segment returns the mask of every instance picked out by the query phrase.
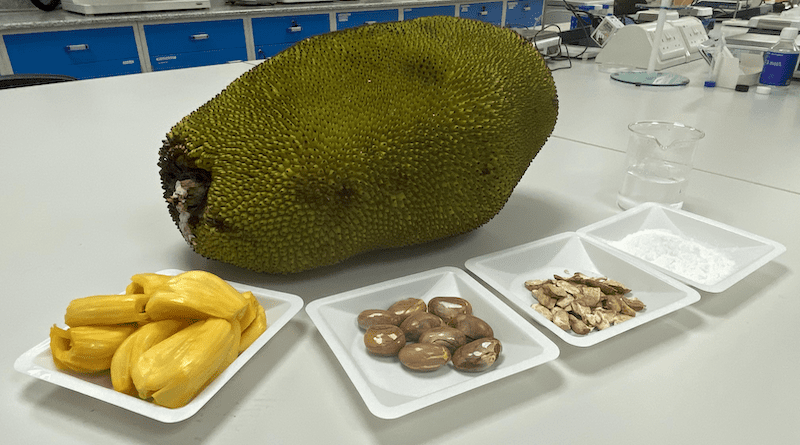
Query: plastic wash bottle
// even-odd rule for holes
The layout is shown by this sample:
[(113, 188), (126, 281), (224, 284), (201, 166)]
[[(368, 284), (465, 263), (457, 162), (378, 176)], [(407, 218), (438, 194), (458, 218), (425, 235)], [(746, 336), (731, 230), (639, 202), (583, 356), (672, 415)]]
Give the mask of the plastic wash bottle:
[(798, 64), (798, 60), (800, 53), (800, 48), (796, 45), (795, 40), (798, 35), (798, 28), (787, 27), (782, 29), (780, 36), (780, 40), (765, 53), (763, 69), (759, 81), (760, 84), (770, 86), (773, 90), (788, 86), (791, 82), (792, 76)]

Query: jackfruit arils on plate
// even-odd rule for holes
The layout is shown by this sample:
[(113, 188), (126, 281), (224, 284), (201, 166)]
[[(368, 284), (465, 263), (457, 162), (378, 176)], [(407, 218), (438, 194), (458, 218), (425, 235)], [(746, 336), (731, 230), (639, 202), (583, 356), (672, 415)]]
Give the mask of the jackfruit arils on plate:
[(485, 224), (501, 210), (523, 174), (554, 128), (558, 110), (557, 92), (550, 72), (536, 48), (513, 31), (474, 20), (449, 17), (426, 17), (409, 21), (376, 24), (320, 35), (300, 42), (242, 75), (215, 97), (173, 126), (160, 151), (161, 181), (170, 212), (187, 242), (202, 256), (261, 272), (292, 273), (336, 263), (363, 251), (412, 245), (467, 232)]

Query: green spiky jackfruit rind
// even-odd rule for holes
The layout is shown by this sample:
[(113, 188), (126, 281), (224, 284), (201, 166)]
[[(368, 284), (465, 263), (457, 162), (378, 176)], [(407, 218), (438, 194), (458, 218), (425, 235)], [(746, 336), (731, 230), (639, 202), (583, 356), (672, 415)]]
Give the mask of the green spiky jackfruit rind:
[[(549, 70), (535, 47), (512, 31), (478, 21), (449, 17), (426, 17), (410, 21), (376, 24), (325, 34), (304, 40), (248, 71), (210, 101), (172, 127), (161, 151), (162, 184), (174, 219), (196, 252), (204, 256), (260, 272), (291, 273), (335, 263), (361, 252), (420, 243), (467, 232), (484, 224), (499, 212), (555, 125), (558, 107), (555, 85)], [(175, 182), (189, 178), (180, 189), (189, 189), (190, 202), (180, 205)]]

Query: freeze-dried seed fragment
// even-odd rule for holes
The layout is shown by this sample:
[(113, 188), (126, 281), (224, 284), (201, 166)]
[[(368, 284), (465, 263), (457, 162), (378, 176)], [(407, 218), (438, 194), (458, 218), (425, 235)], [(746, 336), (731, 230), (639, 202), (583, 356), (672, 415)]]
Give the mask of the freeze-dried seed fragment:
[(635, 297), (627, 297), (623, 296), (622, 299), (630, 308), (637, 312), (642, 310), (646, 308), (643, 302), (642, 301)]
[(571, 327), (569, 321), (569, 316), (568, 312), (558, 307), (557, 307), (552, 311), (553, 315), (553, 321), (557, 326), (566, 331), (570, 331)]
[(538, 302), (532, 305), (535, 310), (565, 330), (584, 335), (595, 329), (601, 330), (634, 317), (637, 311), (643, 310), (646, 306), (639, 299), (624, 295), (632, 291), (619, 282), (605, 277), (593, 278), (580, 273), (576, 273), (566, 278), (554, 274), (554, 279), (544, 280), (527, 280), (524, 285)]
[(537, 303), (532, 306), (534, 310), (542, 315), (550, 321), (553, 321), (553, 315), (551, 311), (546, 307), (538, 303)]
[(592, 330), (589, 326), (572, 314), (568, 316), (571, 329), (577, 334), (582, 335), (588, 334)]

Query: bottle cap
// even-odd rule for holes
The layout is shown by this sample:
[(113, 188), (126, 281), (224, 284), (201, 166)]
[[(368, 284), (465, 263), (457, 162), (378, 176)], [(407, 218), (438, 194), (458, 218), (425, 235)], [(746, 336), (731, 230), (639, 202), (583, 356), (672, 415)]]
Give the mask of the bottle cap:
[(790, 27), (786, 27), (781, 30), (780, 37), (780, 39), (784, 39), (793, 40), (797, 38), (798, 34), (798, 28)]
[(769, 95), (771, 92), (771, 88), (767, 86), (758, 86), (755, 91), (758, 94)]

